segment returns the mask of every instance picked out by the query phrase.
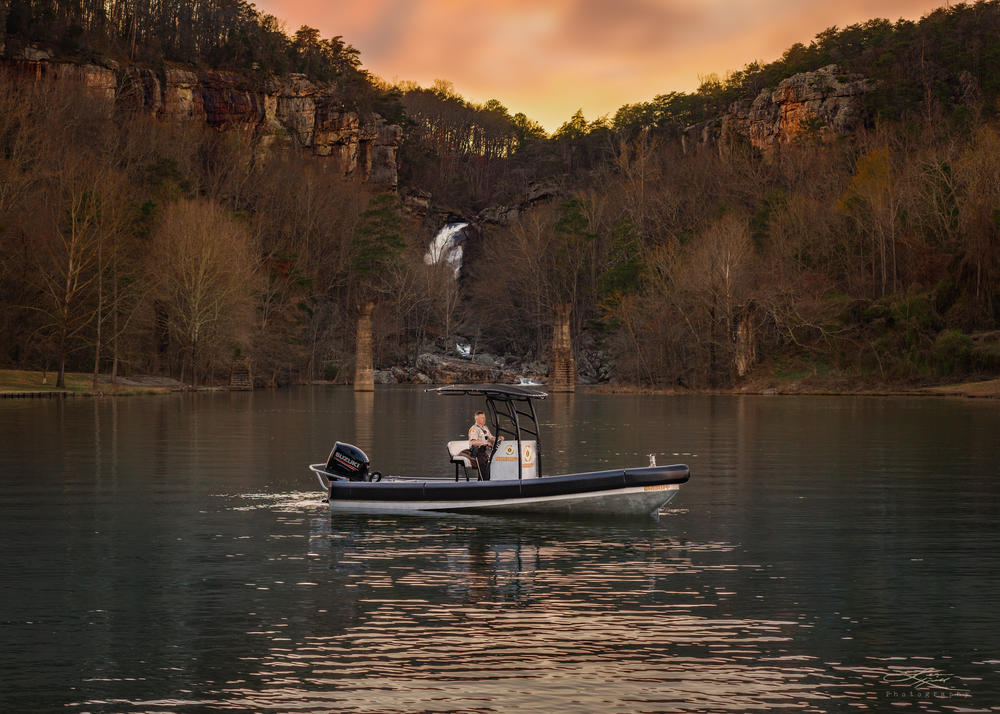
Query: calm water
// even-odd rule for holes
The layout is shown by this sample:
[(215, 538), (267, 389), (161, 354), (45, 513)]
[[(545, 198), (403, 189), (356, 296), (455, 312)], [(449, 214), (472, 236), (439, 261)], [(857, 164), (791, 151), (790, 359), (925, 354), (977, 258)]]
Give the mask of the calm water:
[(541, 403), (545, 471), (594, 470), (608, 463), (643, 465), (654, 451), (660, 463), (687, 462), (694, 476), (659, 518), (624, 523), (494, 517), (329, 515), (304, 465), (324, 459), (336, 438), (362, 446), (384, 473), (450, 473), (444, 441), (462, 436), (478, 403), (404, 388), (358, 396), (342, 388), (302, 388), (276, 392), (0, 402), (0, 569), (0, 711), (257, 711), (443, 712), (880, 711), (1000, 711), (1000, 401), (924, 399), (574, 395)]

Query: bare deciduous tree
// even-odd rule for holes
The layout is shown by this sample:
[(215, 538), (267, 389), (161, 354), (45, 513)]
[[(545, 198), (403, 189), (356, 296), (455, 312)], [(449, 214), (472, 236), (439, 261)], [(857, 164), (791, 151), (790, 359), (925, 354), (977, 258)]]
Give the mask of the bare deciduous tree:
[(118, 227), (110, 217), (115, 211), (115, 203), (121, 199), (115, 182), (105, 166), (94, 162), (91, 156), (66, 153), (57, 164), (57, 170), (44, 180), (45, 187), (38, 196), (40, 200), (36, 259), (37, 273), (45, 299), (40, 309), (46, 316), (57, 351), (58, 372), (57, 385), (63, 388), (67, 354), (80, 346), (79, 339), (85, 329), (99, 317), (102, 309), (101, 296), (94, 294), (100, 280), (102, 251)]
[(248, 243), (245, 227), (215, 204), (205, 199), (180, 201), (168, 207), (154, 239), (150, 259), (150, 273), (155, 279), (155, 294), (165, 307), (171, 333), (178, 339), (184, 352), (181, 373), (182, 379), (188, 366), (192, 385), (197, 383), (199, 370), (226, 345), (235, 346), (247, 335), (241, 334), (250, 322), (254, 271), (257, 264), (256, 252)]
[(959, 223), (962, 235), (962, 262), (972, 276), (975, 296), (982, 303), (988, 305), (1000, 291), (1000, 241), (998, 237), (1000, 233), (1000, 135), (995, 128), (987, 126), (980, 129), (958, 163), (962, 196), (959, 214)]
[(884, 144), (867, 152), (858, 160), (856, 171), (840, 201), (839, 207), (842, 212), (853, 219), (864, 242), (869, 248), (869, 258), (873, 280), (873, 294), (881, 296), (894, 291), (898, 288), (897, 244), (901, 225), (902, 204), (897, 184), (897, 177), (889, 147)]

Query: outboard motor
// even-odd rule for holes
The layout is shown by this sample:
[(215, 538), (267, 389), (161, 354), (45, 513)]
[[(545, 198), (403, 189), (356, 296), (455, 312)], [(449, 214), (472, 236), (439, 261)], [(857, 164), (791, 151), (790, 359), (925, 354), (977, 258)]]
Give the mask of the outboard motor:
[(337, 441), (329, 456), (326, 466), (326, 472), (351, 481), (368, 481), (373, 479), (369, 474), (370, 460), (364, 452), (355, 446)]

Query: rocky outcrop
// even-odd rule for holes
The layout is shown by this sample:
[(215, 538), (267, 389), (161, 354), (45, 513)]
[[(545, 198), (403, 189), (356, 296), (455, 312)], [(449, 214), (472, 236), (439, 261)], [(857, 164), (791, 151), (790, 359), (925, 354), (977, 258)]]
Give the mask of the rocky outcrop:
[(721, 121), (718, 117), (705, 121), (686, 127), (681, 134), (681, 143), (683, 152), (687, 154), (697, 149), (710, 146), (714, 146), (718, 143), (719, 131)]
[(148, 113), (167, 122), (201, 122), (222, 131), (238, 131), (253, 136), (266, 146), (283, 140), (318, 157), (332, 161), (346, 175), (386, 188), (395, 189), (397, 185), (397, 152), (402, 136), (401, 127), (387, 124), (379, 115), (364, 116), (342, 106), (336, 97), (336, 87), (310, 81), (302, 75), (259, 81), (237, 73), (220, 71), (197, 71), (169, 65), (160, 72), (136, 66), (122, 67), (113, 61), (85, 64), (57, 61), (46, 51), (28, 46), (15, 58), (2, 59), (2, 64), (21, 76), (38, 80), (44, 78), (62, 80), (94, 90), (124, 109)]
[(514, 375), (505, 372), (504, 368), (495, 364), (482, 364), (474, 361), (450, 358), (432, 354), (426, 353), (420, 355), (416, 361), (416, 368), (422, 373), (428, 376), (432, 382), (441, 384), (456, 383), (489, 383), (511, 381)]
[(561, 193), (559, 187), (552, 183), (544, 182), (537, 182), (529, 185), (527, 189), (516, 204), (510, 205), (500, 205), (489, 207), (483, 210), (475, 217), (474, 222), (479, 223), (489, 223), (497, 225), (511, 225), (518, 220), (519, 216), (537, 203), (559, 197)]
[(431, 210), (431, 200), (432, 196), (429, 192), (419, 189), (410, 189), (402, 195), (404, 211), (410, 214), (422, 217), (426, 217)]
[(722, 117), (688, 127), (683, 134), (684, 150), (689, 151), (697, 147), (745, 139), (762, 151), (769, 152), (806, 134), (826, 140), (851, 133), (861, 125), (864, 117), (864, 96), (876, 88), (876, 83), (859, 75), (843, 75), (834, 64), (815, 71), (797, 74), (780, 82), (776, 88), (762, 90), (755, 99), (736, 101)]
[(413, 366), (394, 366), (389, 369), (374, 371), (374, 384), (451, 384), (474, 383), (501, 383), (514, 384), (523, 383), (542, 384), (547, 373), (545, 365), (535, 362), (522, 363), (505, 358), (482, 353), (472, 358), (461, 359), (428, 352), (420, 354)]
[(66, 82), (85, 87), (110, 100), (116, 97), (118, 81), (115, 70), (116, 64), (110, 62), (108, 66), (89, 64), (54, 62), (49, 51), (27, 46), (17, 60), (0, 60), (0, 66), (6, 66), (17, 75), (25, 78), (39, 80), (43, 78)]

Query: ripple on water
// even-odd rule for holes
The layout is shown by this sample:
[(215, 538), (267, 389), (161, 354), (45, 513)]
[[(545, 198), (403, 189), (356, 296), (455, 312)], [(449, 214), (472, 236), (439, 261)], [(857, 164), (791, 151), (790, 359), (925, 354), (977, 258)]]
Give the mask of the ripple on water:
[[(726, 605), (774, 578), (767, 567), (745, 563), (740, 547), (725, 541), (693, 542), (656, 528), (553, 524), (503, 519), (362, 517), (331, 518), (309, 494), (225, 496), (228, 511), (253, 513), (265, 509), (275, 515), (269, 557), (274, 563), (303, 558), (302, 542), (307, 538), (306, 577), (284, 579), (279, 570), (261, 581), (243, 583), (250, 590), (283, 599), (286, 616), (244, 631), (242, 637), (257, 642), (238, 656), (238, 676), (210, 677), (190, 683), (186, 697), (89, 699), (73, 705), (78, 709), (398, 712), (705, 711), (794, 711), (880, 710), (891, 695), (912, 696), (916, 682), (929, 682), (938, 695), (961, 696), (967, 683), (950, 675), (947, 664), (898, 657), (854, 667), (824, 660), (806, 645), (816, 622), (791, 608), (785, 617), (749, 617)], [(292, 604), (301, 608), (300, 617), (287, 617)]]
[(249, 709), (283, 711), (664, 711), (753, 711), (777, 707), (816, 711), (851, 692), (851, 685), (812, 656), (794, 651), (801, 624), (798, 620), (736, 617), (720, 611), (719, 601), (737, 595), (729, 578), (763, 569), (737, 561), (738, 547), (725, 541), (690, 542), (653, 530), (606, 527), (596, 533), (589, 527), (491, 519), (350, 517), (336, 522), (325, 513), (315, 517), (315, 496), (293, 493), (223, 496), (235, 512), (267, 510), (279, 515), (268, 541), (278, 544), (272, 561), (302, 556), (296, 542), (308, 521), (310, 579), (254, 581), (249, 586), (288, 593), (294, 588), (316, 593), (307, 625), (275, 620), (245, 634), (260, 641), (255, 653), (241, 657), (242, 677), (195, 688), (198, 698), (129, 702), (130, 707)]
[(262, 510), (292, 513), (300, 513), (312, 511), (326, 512), (329, 508), (317, 495), (316, 491), (310, 492), (266, 493), (214, 494), (213, 498), (225, 499), (233, 504), (226, 506), (227, 510), (238, 511), (245, 511)]
[(320, 388), (148, 399), (24, 401), (0, 410), (0, 476), (3, 486), (0, 711), (352, 711), (379, 712), (884, 711), (899, 708), (935, 712), (995, 710), (1000, 697), (997, 481), (999, 411), (986, 401), (599, 395), (582, 393), (541, 402), (548, 470), (571, 472), (610, 460), (642, 464), (651, 451), (660, 463), (688, 461), (695, 476), (656, 521), (610, 524), (434, 515), (411, 517), (330, 515), (303, 464), (327, 454), (334, 436), (365, 448), (382, 470), (449, 474), (442, 430), (465, 427), (470, 404), (399, 387), (359, 397), (348, 389)]

